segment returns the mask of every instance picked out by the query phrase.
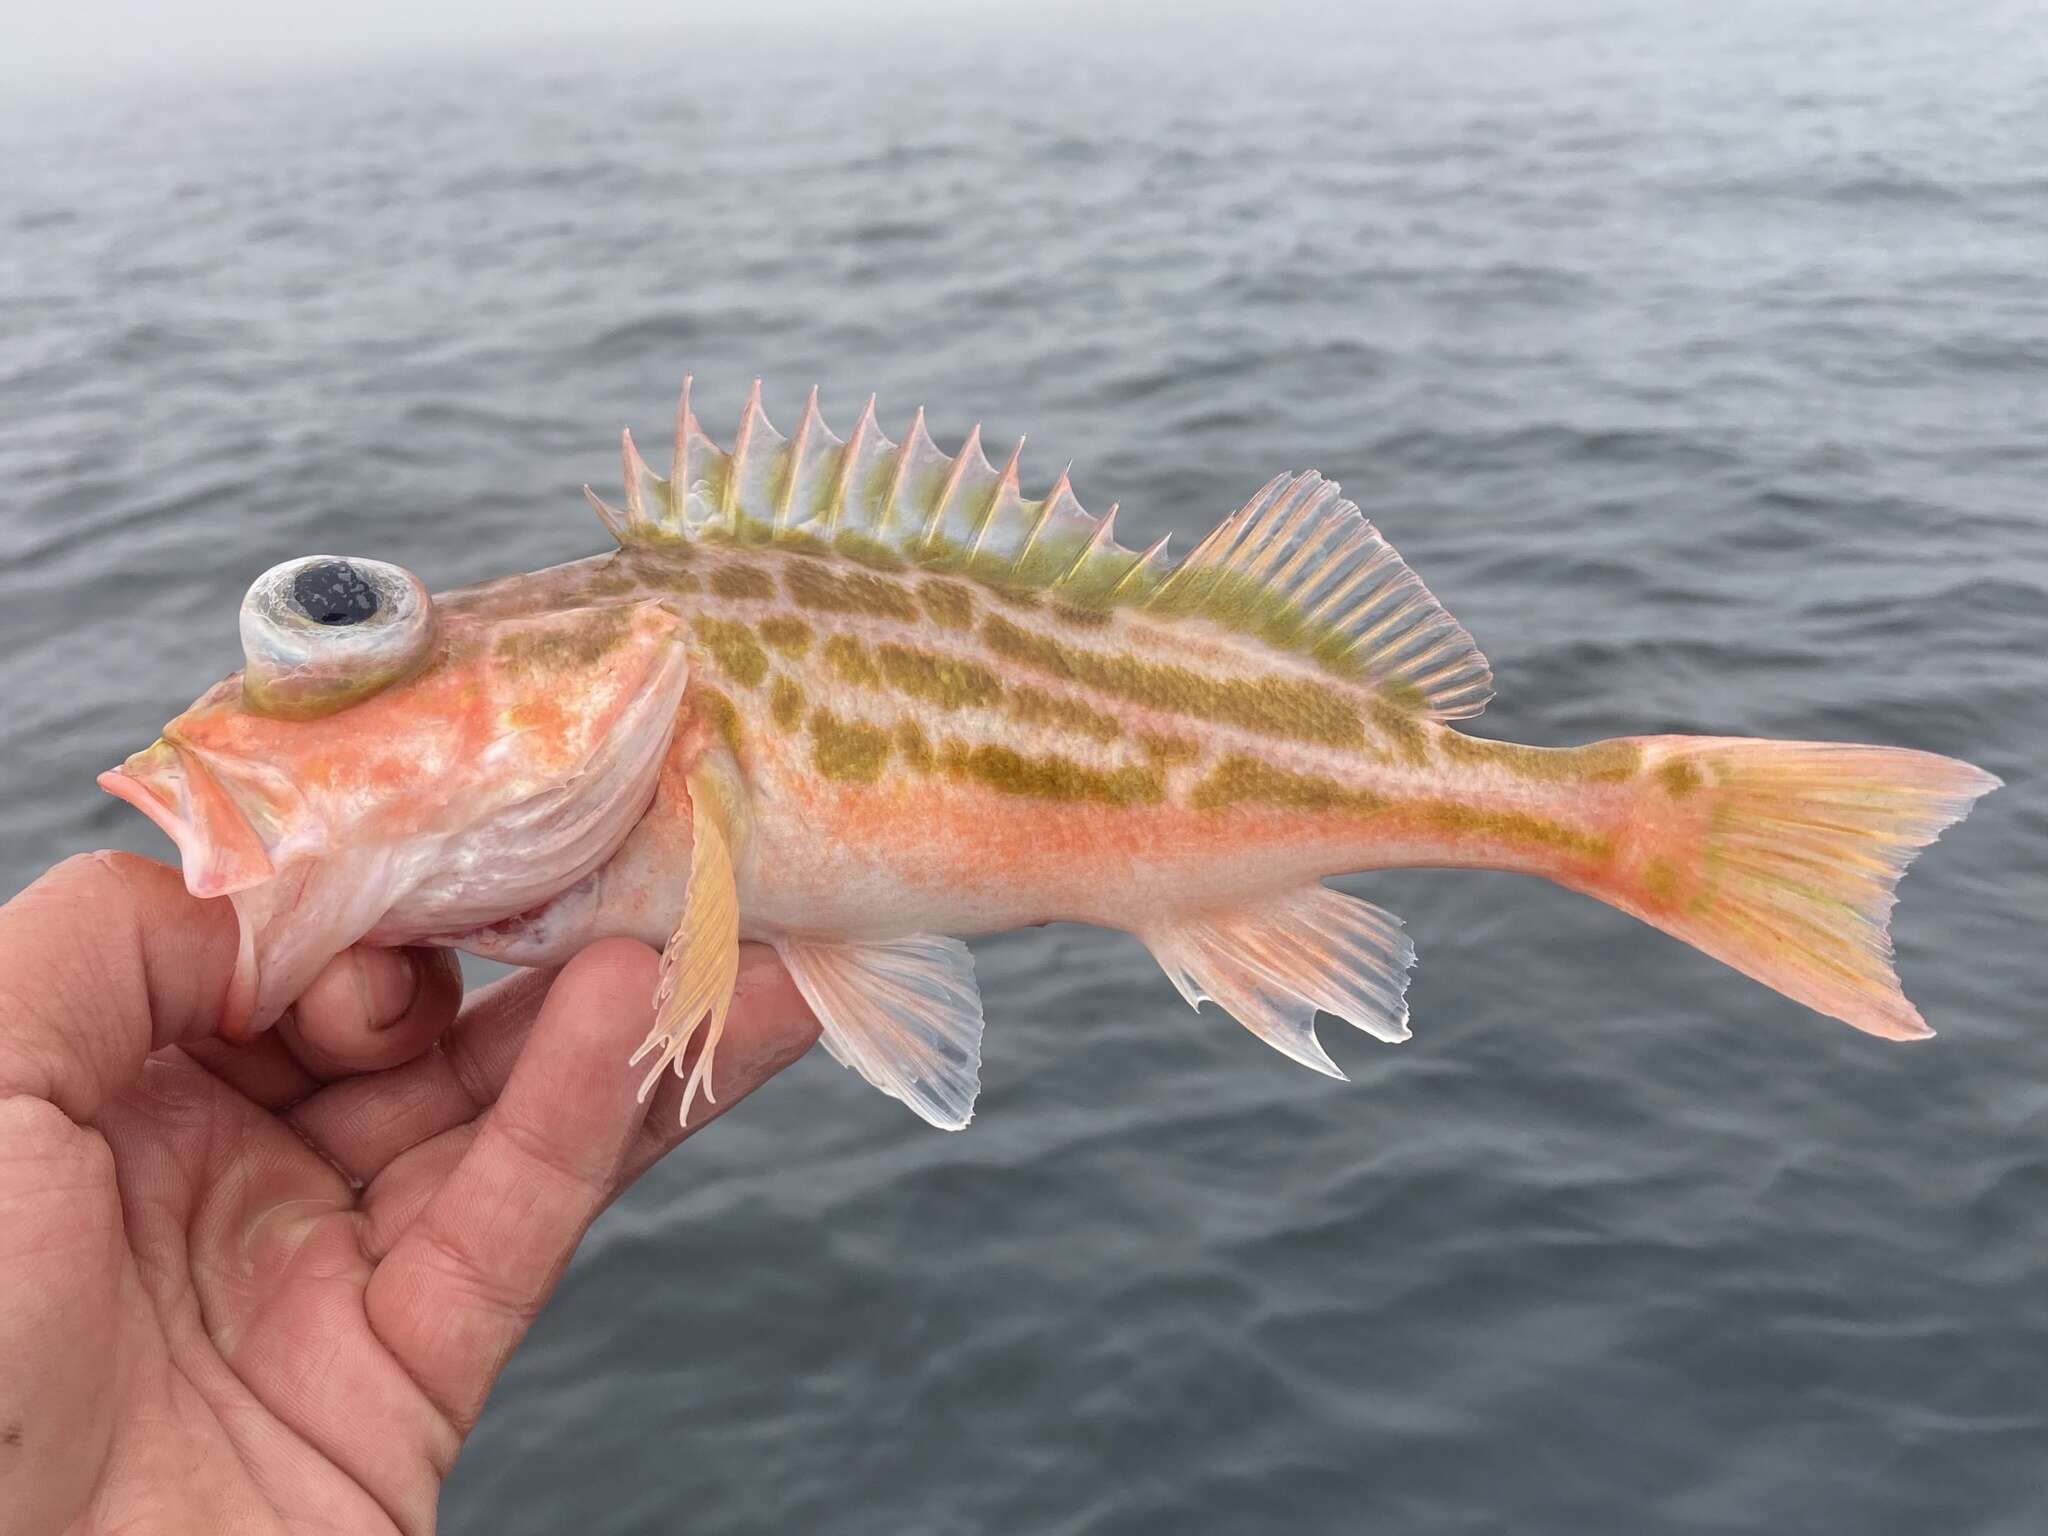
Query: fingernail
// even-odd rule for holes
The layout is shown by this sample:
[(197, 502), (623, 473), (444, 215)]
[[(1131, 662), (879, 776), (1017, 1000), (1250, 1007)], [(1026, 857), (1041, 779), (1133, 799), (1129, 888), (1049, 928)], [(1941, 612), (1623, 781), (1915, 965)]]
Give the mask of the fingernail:
[[(365, 1013), (370, 1033), (381, 1032), (395, 1026), (408, 1014), (419, 985), (418, 965), (410, 950), (383, 951), (375, 968), (377, 983), (364, 982)], [(357, 960), (359, 979), (372, 969), (365, 957), (359, 953)]]

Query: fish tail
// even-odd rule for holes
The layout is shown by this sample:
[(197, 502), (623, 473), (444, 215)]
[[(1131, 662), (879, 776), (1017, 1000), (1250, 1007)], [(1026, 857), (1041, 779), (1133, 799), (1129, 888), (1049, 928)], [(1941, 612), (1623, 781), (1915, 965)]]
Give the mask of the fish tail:
[(1638, 739), (1645, 756), (1640, 795), (1607, 878), (1590, 892), (1797, 1001), (1875, 1035), (1896, 1039), (1922, 1038), (1933, 1033), (1900, 988), (1888, 926), (1897, 883), (1914, 856), (2001, 781), (1967, 763), (1920, 751), (1863, 745), (1671, 736)]

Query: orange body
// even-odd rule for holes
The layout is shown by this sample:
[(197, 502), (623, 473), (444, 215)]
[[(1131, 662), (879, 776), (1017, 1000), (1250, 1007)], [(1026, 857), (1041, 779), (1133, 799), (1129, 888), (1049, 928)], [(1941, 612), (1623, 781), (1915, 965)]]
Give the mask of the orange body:
[(667, 948), (656, 1068), (675, 1062), (701, 1022), (716, 1040), (740, 937), (775, 942), (838, 1056), (939, 1124), (966, 1123), (982, 1018), (961, 936), (1062, 919), (1137, 932), (1190, 1001), (1217, 1000), (1285, 1053), (1332, 1072), (1312, 1033), (1319, 1007), (1391, 1040), (1404, 1037), (1407, 945), (1389, 914), (1319, 886), (1325, 876), (1395, 866), (1479, 867), (1541, 875), (1642, 917), (1809, 1005), (1896, 1039), (1928, 1033), (1892, 974), (1886, 926), (1894, 882), (1912, 855), (1996, 781), (1968, 765), (1923, 753), (1849, 745), (1659, 735), (1540, 750), (1461, 732), (1491, 691), (1485, 658), (1352, 505), (1316, 474), (1277, 477), (1179, 566), (1121, 548), (1060, 482), (1036, 502), (970, 444), (949, 458), (915, 424), (899, 446), (876, 432), (871, 409), (842, 443), (809, 408), (788, 440), (750, 403), (731, 454), (702, 437), (684, 395), (672, 478), (653, 477), (627, 441), (627, 509), (598, 508), (621, 542), (615, 553), (433, 597), (396, 566), (313, 556), (259, 577), (242, 611), (247, 671), (213, 689), (105, 782), (178, 839), (192, 890), (235, 898), (245, 931), (236, 1024), (267, 1024), (331, 953), (350, 943), (444, 943), (519, 963), (557, 962), (593, 938), (626, 933)]

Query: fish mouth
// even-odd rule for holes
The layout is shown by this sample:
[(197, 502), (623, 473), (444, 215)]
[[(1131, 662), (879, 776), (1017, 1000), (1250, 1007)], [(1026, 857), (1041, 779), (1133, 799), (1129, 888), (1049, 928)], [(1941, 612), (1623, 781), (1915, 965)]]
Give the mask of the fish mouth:
[(155, 744), (98, 777), (100, 788), (142, 812), (177, 845), (185, 886), (193, 896), (204, 899), (227, 897), (233, 901), (239, 930), (237, 962), (221, 1005), (220, 1033), (230, 1039), (242, 1038), (250, 1031), (259, 1002), (255, 924), (246, 906), (250, 893), (271, 884), (278, 869), (250, 817), (196, 757), (161, 738)]
[(187, 890), (197, 898), (231, 895), (273, 878), (277, 868), (250, 818), (195, 757), (161, 738), (150, 747), (129, 757), (119, 768), (98, 775), (100, 788), (142, 812), (177, 845)]
[(506, 804), (491, 803), (490, 752), (464, 760), (476, 773), (436, 790), (441, 798), (409, 809), (396, 826), (362, 828), (349, 817), (363, 808), (310, 797), (294, 776), (291, 756), (270, 762), (259, 752), (218, 750), (187, 738), (175, 722), (157, 742), (99, 778), (100, 787), (144, 814), (177, 845), (186, 889), (197, 898), (229, 897), (240, 923), (240, 951), (218, 1029), (225, 1038), (245, 1039), (274, 1022), (332, 957), (356, 942), (389, 946), (441, 941), (439, 936), (551, 908), (611, 856), (651, 801), (690, 668), (672, 613), (637, 621), (644, 665), (639, 679), (620, 688), (620, 707), (595, 723), (596, 748), (546, 785)]

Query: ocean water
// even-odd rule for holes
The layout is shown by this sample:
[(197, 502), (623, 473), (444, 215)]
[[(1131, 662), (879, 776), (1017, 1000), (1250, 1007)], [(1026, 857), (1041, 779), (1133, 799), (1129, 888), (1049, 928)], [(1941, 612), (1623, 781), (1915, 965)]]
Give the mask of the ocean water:
[(1342, 480), (1489, 652), (1499, 683), (1484, 731), (1541, 745), (1660, 730), (1872, 740), (1953, 752), (2008, 780), (1908, 878), (1896, 928), (1902, 974), (1941, 1038), (1897, 1048), (1820, 1019), (1593, 902), (1511, 877), (1416, 871), (1342, 882), (1403, 916), (1419, 948), (1412, 1042), (1394, 1049), (1324, 1024), (1349, 1086), (1298, 1069), (1213, 1012), (1191, 1015), (1133, 939), (1060, 926), (976, 944), (990, 1020), (979, 1118), (942, 1136), (816, 1054), (668, 1162), (603, 1219), (494, 1400), (447, 1491), (445, 1529), (482, 1532), (1550, 1533), (2029, 1536), (2048, 1528), (2048, 818), (2048, 53), (2038, 9), (2018, 3), (1470, 4), (1353, 14), (1205, 13), (1161, 24), (1052, 9), (915, 25), (843, 21), (261, 74), (0, 103), (0, 891), (80, 847), (166, 845), (91, 782), (236, 660), (235, 604), (259, 569), (312, 550), (395, 559), (441, 587), (601, 549), (578, 485), (615, 485), (619, 425), (661, 443), (683, 372), (722, 437), (756, 374), (786, 427), (813, 381), (841, 426), (873, 389), (892, 427), (923, 402), (941, 442), (1029, 433), (1027, 485), (1072, 461), (1084, 502), (1121, 501), (1128, 536), (1197, 535), (1277, 470), (1313, 465)]

